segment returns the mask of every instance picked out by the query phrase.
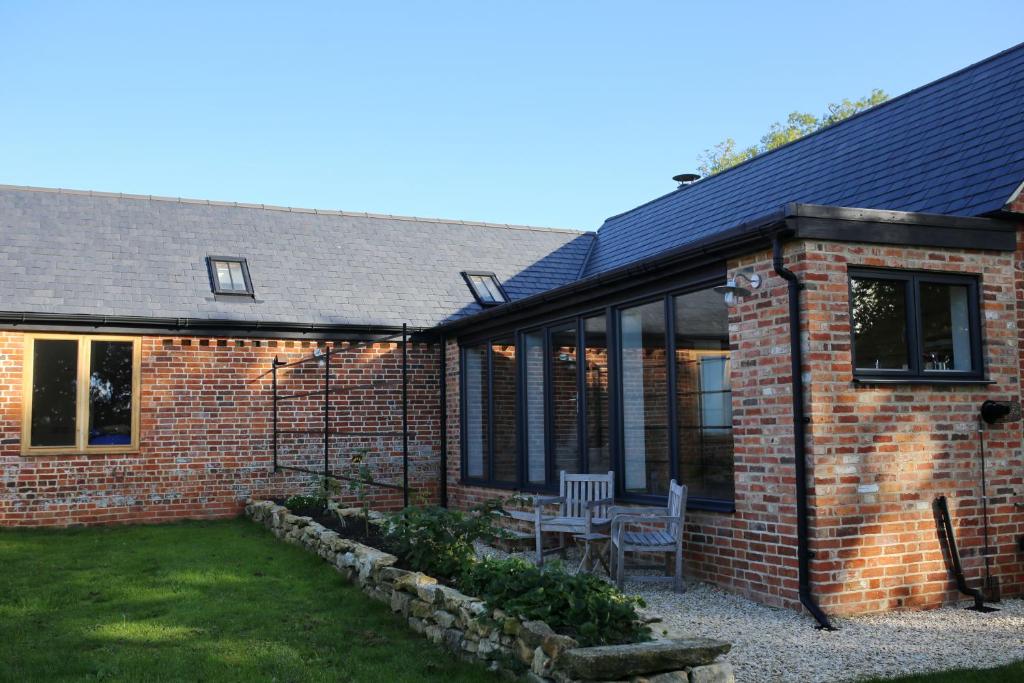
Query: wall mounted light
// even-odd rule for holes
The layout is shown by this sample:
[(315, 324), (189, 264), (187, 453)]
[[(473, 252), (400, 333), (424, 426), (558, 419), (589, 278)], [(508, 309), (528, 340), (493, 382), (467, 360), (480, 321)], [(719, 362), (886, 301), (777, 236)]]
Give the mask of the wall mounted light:
[[(751, 274), (742, 272), (737, 274), (732, 278), (728, 279), (725, 285), (716, 286), (712, 289), (716, 292), (724, 295), (725, 304), (729, 306), (733, 305), (738, 297), (743, 297), (751, 295), (751, 290), (755, 290), (760, 287), (762, 280), (760, 275), (755, 273)], [(736, 282), (740, 277), (747, 281), (749, 288), (741, 286)]]

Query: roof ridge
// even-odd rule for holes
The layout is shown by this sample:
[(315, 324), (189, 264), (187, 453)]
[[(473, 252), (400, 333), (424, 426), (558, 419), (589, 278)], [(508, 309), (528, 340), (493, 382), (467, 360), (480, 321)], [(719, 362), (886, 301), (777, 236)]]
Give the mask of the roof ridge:
[(940, 83), (958, 76), (968, 71), (1018, 50), (1024, 49), (1024, 41), (992, 55), (907, 91), (869, 108), (856, 113), (842, 120), (814, 131), (770, 150), (758, 154), (735, 165), (700, 179), (688, 185), (684, 185), (632, 208), (606, 218), (605, 222), (627, 215), (674, 194), (723, 176), (734, 170), (741, 168), (768, 157), (774, 153), (798, 144), (818, 135), (832, 130), (850, 121), (880, 110), (894, 103)]
[(61, 188), (56, 188), (0, 183), (0, 190), (12, 190), (119, 199), (158, 201), (186, 204), (194, 204), (298, 213), (305, 213), (319, 215), (356, 217), (445, 224), (527, 231), (565, 233), (584, 235), (594, 233), (594, 231), (569, 228), (562, 228), (451, 219), (409, 216), (363, 212), (281, 206), (277, 205), (224, 201), (155, 195), (147, 195)]

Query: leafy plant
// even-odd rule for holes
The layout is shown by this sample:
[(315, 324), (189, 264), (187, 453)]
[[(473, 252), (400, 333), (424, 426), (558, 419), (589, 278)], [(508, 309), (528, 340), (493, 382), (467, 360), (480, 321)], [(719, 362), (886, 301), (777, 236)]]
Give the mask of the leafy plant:
[(312, 517), (323, 513), (326, 508), (327, 501), (324, 496), (318, 494), (316, 495), (293, 495), (286, 499), (284, 505), (293, 513), (299, 515)]
[(363, 463), (363, 458), (370, 449), (362, 449), (356, 449), (356, 455), (352, 457), (353, 464), (357, 465), (354, 476), (349, 479), (349, 489), (358, 499), (363, 512), (364, 530), (369, 534), (369, 500), (368, 496), (369, 488), (375, 483), (369, 465)]
[(626, 595), (597, 577), (587, 573), (569, 574), (556, 562), (539, 569), (521, 558), (489, 559), (465, 563), (459, 579), (459, 587), (462, 591), (484, 598), (491, 607), (498, 607), (511, 615), (526, 619), (544, 621), (557, 632), (571, 634), (584, 646), (635, 642), (650, 639), (650, 628), (641, 621), (636, 609), (646, 605), (641, 598)]
[(412, 568), (443, 579), (452, 579), (475, 558), (474, 541), (504, 537), (507, 533), (497, 525), (498, 518), (506, 515), (500, 500), (492, 500), (464, 512), (437, 507), (410, 507), (390, 516), (387, 535), (389, 550), (400, 557)]

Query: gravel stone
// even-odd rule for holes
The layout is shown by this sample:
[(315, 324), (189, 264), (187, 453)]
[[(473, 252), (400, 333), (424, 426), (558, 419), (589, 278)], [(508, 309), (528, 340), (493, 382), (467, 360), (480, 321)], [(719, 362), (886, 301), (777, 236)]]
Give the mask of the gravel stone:
[[(685, 594), (674, 593), (668, 585), (625, 581), (624, 592), (641, 596), (648, 605), (641, 614), (657, 622), (650, 624), (655, 638), (707, 637), (732, 643), (732, 649), (718, 660), (731, 663), (737, 681), (744, 683), (774, 683), (781, 680), (808, 683), (836, 683), (969, 668), (994, 667), (1024, 660), (1024, 599), (1005, 599), (997, 605), (999, 611), (985, 614), (963, 609), (970, 601), (936, 610), (906, 611), (831, 619), (838, 631), (818, 631), (815, 620), (805, 613), (763, 605), (687, 577)], [(509, 558), (510, 554), (479, 543), (476, 550), (480, 557)], [(576, 549), (570, 549), (564, 567), (574, 572), (580, 558)], [(510, 555), (530, 560), (533, 553), (519, 552)]]

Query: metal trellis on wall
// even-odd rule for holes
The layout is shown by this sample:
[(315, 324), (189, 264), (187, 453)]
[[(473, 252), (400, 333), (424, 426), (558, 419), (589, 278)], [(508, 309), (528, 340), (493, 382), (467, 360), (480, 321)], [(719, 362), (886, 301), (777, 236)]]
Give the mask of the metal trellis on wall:
[[(409, 506), (408, 471), (409, 426), (408, 421), (408, 325), (403, 323), (401, 334), (371, 340), (351, 342), (350, 347), (321, 350), (317, 348), (312, 355), (292, 362), (282, 362), (276, 356), (272, 362), (272, 436), (273, 472), (284, 470), (312, 474), (343, 481), (359, 481), (372, 486), (403, 491), (403, 506)], [(331, 387), (331, 357), (363, 346), (396, 341), (401, 338), (401, 368), (402, 424), (401, 431), (386, 430), (376, 431), (331, 430), (331, 395), (355, 390), (387, 388), (393, 381), (375, 381), (354, 386)], [(331, 436), (372, 437), (402, 436), (402, 484), (371, 480), (365, 481), (333, 471), (330, 466)], [(279, 437), (285, 434), (322, 435), (323, 465), (322, 470), (280, 464)], [(322, 395), (322, 427), (318, 429), (281, 429), (279, 425), (279, 410), (282, 403)], [(279, 371), (302, 366), (309, 363), (323, 364), (323, 388), (314, 390), (283, 394), (279, 390)]]

